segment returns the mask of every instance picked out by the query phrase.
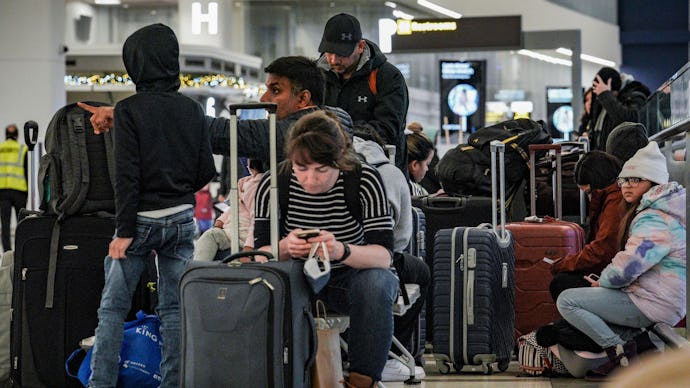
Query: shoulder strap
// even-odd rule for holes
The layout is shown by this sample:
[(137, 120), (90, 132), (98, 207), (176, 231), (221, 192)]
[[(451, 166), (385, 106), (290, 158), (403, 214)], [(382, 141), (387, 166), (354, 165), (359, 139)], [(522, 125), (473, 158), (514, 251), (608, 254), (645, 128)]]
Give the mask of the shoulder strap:
[(278, 174), (277, 180), (278, 190), (278, 210), (280, 215), (279, 224), (279, 228), (282, 232), (285, 220), (283, 216), (287, 211), (288, 206), (289, 190), (291, 176), (290, 169), (285, 168), (284, 165), (289, 162), (286, 160), (281, 162), (277, 168)]
[(344, 191), (345, 201), (349, 211), (354, 217), (360, 224), (363, 218), (361, 204), (359, 198), (359, 190), (362, 174), (362, 165), (361, 162), (356, 164), (355, 169), (349, 172), (345, 172), (343, 177), (345, 189)]
[[(344, 173), (343, 178), (345, 187), (344, 192), (345, 201), (349, 212), (360, 222), (363, 218), (359, 198), (359, 189), (362, 173), (362, 167), (359, 162), (353, 171)], [(287, 208), (289, 199), (288, 195), (291, 176), (289, 169), (284, 169), (279, 166), (278, 185), (279, 213), (281, 213), (280, 226), (284, 225), (284, 220), (282, 216)]]
[(376, 81), (377, 74), (379, 69), (377, 68), (371, 71), (369, 75), (368, 82), (369, 88), (373, 95), (376, 96), (377, 94), (377, 79)]
[(79, 108), (78, 111), (68, 113), (66, 118), (67, 120), (67, 144), (63, 143), (59, 151), (62, 154), (60, 158), (63, 165), (63, 179), (70, 179), (71, 185), (68, 184), (65, 193), (67, 196), (62, 203), (58, 205), (58, 212), (67, 215), (77, 213), (83, 204), (89, 189), (89, 168), (88, 157), (86, 149), (86, 138), (85, 131), (87, 130), (85, 113)]

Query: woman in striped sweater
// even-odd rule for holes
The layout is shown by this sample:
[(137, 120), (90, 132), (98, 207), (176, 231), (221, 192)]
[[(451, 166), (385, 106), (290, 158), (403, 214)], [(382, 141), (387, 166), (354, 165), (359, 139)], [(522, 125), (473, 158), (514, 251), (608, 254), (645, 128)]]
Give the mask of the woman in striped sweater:
[[(392, 339), (393, 331), (393, 304), (397, 296), (398, 281), (391, 271), (393, 243), (392, 219), (389, 205), (381, 179), (375, 168), (359, 162), (348, 137), (335, 120), (320, 110), (300, 118), (291, 129), (286, 140), (285, 153), (287, 162), (281, 166), (281, 171), (290, 175), (288, 187), (278, 187), (279, 191), (289, 191), (287, 209), (280, 209), (279, 260), (306, 257), (314, 243), (321, 243), (317, 253), (324, 258), (323, 245), (328, 252), (331, 263), (330, 280), (317, 296), (331, 309), (350, 316), (348, 360), (350, 364), (346, 387), (368, 387), (380, 380)], [(255, 246), (263, 250), (270, 250), (269, 222), (269, 174), (265, 174), (257, 192), (255, 218)], [(347, 202), (345, 174), (359, 174), (358, 207)], [(320, 229), (318, 236), (303, 239), (298, 235), (305, 229)]]

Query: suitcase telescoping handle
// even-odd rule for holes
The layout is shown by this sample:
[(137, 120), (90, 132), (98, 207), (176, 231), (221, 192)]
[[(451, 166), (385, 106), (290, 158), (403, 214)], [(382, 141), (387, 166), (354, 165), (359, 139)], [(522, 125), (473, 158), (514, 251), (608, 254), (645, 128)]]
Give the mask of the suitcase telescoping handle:
[[(493, 230), (497, 237), (500, 243), (504, 244), (510, 241), (510, 236), (506, 230), (505, 207), (505, 144), (498, 140), (495, 140), (490, 143), (491, 158), (492, 192), (492, 216)], [(500, 228), (498, 226), (498, 211), (500, 208)], [(500, 165), (500, 169), (497, 180), (497, 166)], [(499, 203), (497, 208), (497, 194), (501, 192), (498, 199)], [(497, 231), (500, 229), (500, 233)], [(498, 165), (497, 164), (498, 157)]]
[(28, 166), (29, 170), (27, 183), (28, 187), (28, 210), (35, 210), (39, 207), (36, 204), (36, 193), (38, 192), (36, 178), (36, 171), (38, 163), (37, 159), (40, 158), (40, 146), (37, 155), (33, 152), (37, 144), (38, 140), (39, 128), (38, 123), (32, 120), (28, 120), (24, 125), (24, 137), (25, 143), (30, 153), (27, 159), (28, 161)]
[[(279, 243), (278, 230), (278, 209), (277, 164), (277, 142), (276, 117), (277, 105), (273, 103), (244, 103), (240, 104), (230, 104), (228, 108), (230, 113), (230, 163), (236, 163), (238, 159), (237, 130), (237, 110), (242, 109), (265, 109), (269, 115), (270, 187), (270, 219), (271, 251), (275, 259), (278, 260), (278, 247)], [(237, 168), (230, 168), (230, 191), (231, 211), (230, 215), (231, 229), (235, 236), (239, 236), (239, 211), (238, 206), (239, 202), (238, 181)], [(231, 251), (234, 253), (240, 253), (239, 241), (238, 237), (231, 239)]]
[(547, 151), (554, 150), (556, 157), (556, 174), (555, 181), (554, 216), (558, 219), (562, 219), (562, 171), (561, 148), (561, 144), (535, 144), (529, 145), (530, 189), (530, 197), (531, 215), (536, 217), (536, 196), (537, 198), (536, 188), (535, 153), (538, 151)]

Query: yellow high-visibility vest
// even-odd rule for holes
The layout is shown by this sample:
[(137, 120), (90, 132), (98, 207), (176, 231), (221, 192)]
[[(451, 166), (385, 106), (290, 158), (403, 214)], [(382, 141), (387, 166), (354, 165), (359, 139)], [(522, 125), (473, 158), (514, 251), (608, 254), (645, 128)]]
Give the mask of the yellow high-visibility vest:
[(0, 189), (12, 189), (25, 192), (28, 191), (27, 182), (25, 177), (24, 160), (28, 150), (27, 146), (19, 143), (15, 140), (6, 140), (0, 144)]

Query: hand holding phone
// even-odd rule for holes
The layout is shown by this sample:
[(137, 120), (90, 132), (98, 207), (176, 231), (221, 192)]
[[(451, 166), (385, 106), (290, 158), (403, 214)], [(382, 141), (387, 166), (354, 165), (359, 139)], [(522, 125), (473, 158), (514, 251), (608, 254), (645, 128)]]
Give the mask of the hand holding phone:
[(320, 235), (320, 230), (318, 229), (306, 229), (308, 230), (303, 230), (299, 232), (297, 232), (297, 236), (300, 238), (304, 239), (305, 241), (309, 239), (310, 238), (315, 237)]
[(593, 284), (599, 281), (600, 278), (599, 275), (592, 273), (584, 277), (587, 280), (592, 284)]

